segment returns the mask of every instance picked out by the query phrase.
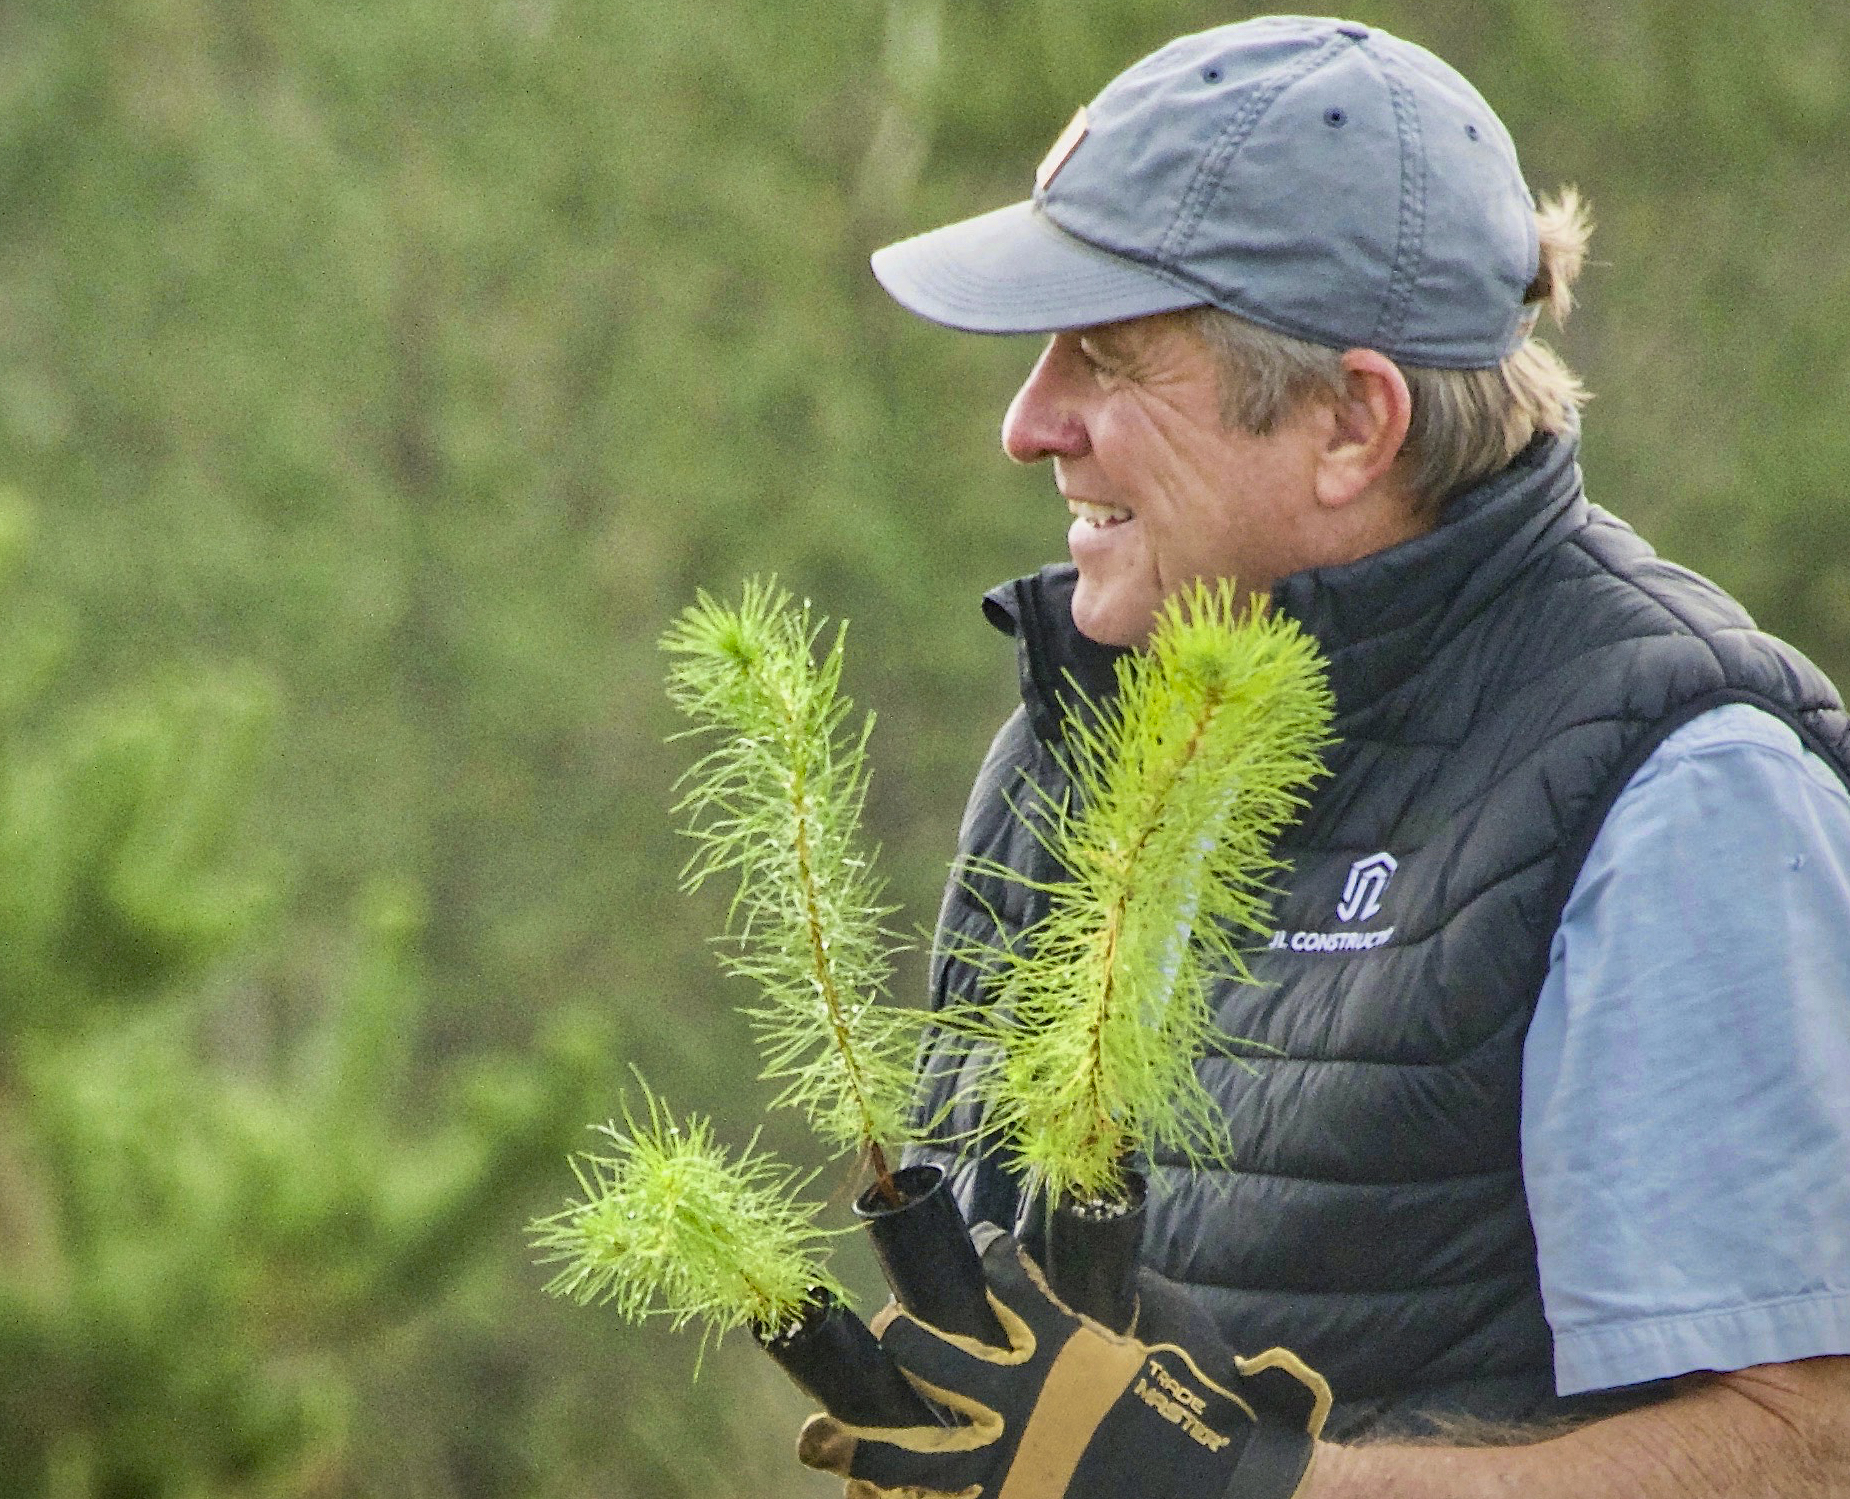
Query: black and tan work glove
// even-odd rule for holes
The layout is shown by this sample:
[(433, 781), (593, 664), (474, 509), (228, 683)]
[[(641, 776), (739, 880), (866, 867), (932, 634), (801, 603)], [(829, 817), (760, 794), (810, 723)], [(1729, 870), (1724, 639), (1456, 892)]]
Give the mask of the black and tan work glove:
[(957, 1424), (911, 1428), (859, 1428), (820, 1414), (809, 1418), (799, 1438), (798, 1456), (805, 1465), (846, 1478), (848, 1499), (1218, 1499), (1287, 1499), (1297, 1492), (1331, 1400), (1326, 1382), (1295, 1355), (1277, 1348), (1248, 1359), (1235, 1357), (1228, 1385), (1207, 1377), (1189, 1351), (1173, 1343), (1150, 1345), (1109, 1331), (1061, 1304), (1016, 1240), (989, 1225), (977, 1227), (992, 1308), (1008, 1336), (1009, 1347), (994, 1347), (926, 1325), (891, 1304), (872, 1323), (884, 1346), (922, 1394), (948, 1412)]

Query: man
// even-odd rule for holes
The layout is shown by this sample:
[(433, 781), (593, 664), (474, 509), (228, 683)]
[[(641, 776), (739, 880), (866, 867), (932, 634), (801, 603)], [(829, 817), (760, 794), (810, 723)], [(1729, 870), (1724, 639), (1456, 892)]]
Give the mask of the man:
[[(873, 263), (888, 292), (913, 312), (960, 329), (1049, 335), (1003, 424), (1010, 458), (1050, 464), (1070, 513), (1072, 563), (995, 590), (985, 607), (1018, 644), (1025, 706), (998, 735), (966, 814), (961, 850), (1045, 879), (1045, 856), (1013, 813), (1024, 780), (1059, 791), (1061, 717), (1075, 690), (1101, 691), (1114, 651), (1143, 644), (1159, 602), (1194, 579), (1228, 577), (1298, 620), (1326, 649), (1338, 708), (1328, 776), (1279, 850), (1291, 861), (1255, 986), (1228, 985), (1216, 1017), (1224, 1030), (1277, 1050), (1200, 1068), (1227, 1115), (1235, 1162), (1224, 1172), (1151, 1161), (1139, 1354), (1060, 1319), (1009, 1240), (984, 1232), (998, 1304), (1028, 1306), (1004, 1351), (971, 1348), (898, 1316), (888, 1348), (968, 1423), (943, 1436), (813, 1427), (803, 1455), (870, 1493), (1393, 1496), (1816, 1496), (1850, 1494), (1850, 726), (1831, 685), (1706, 581), (1664, 562), (1580, 490), (1576, 380), (1531, 334), (1541, 309), (1563, 317), (1588, 230), (1572, 193), (1536, 208), (1505, 129), (1468, 83), (1426, 51), (1360, 25), (1277, 16), (1179, 39), (1108, 84), (1041, 163), (1032, 200), (889, 247)], [(1289, 1347), (1328, 1378), (1335, 1402), (1311, 1463), (1245, 1461), (1231, 1429), (1265, 1403), (1244, 1353)], [(1018, 931), (1036, 915), (1031, 885), (973, 879), (946, 894), (934, 1002), (982, 996), (980, 975), (948, 953)], [(975, 1150), (967, 1105), (935, 1148), (971, 1221), (1014, 1222), (1016, 1185)], [(963, 1057), (946, 1038), (927, 1057), (935, 1105), (957, 1101)]]

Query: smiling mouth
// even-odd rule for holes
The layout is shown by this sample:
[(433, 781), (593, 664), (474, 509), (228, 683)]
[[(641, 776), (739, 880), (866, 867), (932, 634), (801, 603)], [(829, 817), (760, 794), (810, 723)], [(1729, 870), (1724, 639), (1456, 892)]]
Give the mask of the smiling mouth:
[(1067, 504), (1070, 514), (1094, 528), (1106, 528), (1132, 519), (1132, 513), (1124, 507), (1085, 500), (1068, 498)]

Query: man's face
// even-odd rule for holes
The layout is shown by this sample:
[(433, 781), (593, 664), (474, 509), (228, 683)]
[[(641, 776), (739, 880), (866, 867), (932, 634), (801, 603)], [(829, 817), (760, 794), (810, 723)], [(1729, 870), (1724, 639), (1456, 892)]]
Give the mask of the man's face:
[(1023, 463), (1052, 458), (1055, 483), (1073, 517), (1067, 540), (1080, 577), (1071, 608), (1079, 631), (1102, 643), (1134, 647), (1146, 641), (1162, 600), (1197, 579), (1233, 578), (1243, 593), (1268, 592), (1278, 579), (1320, 560), (1313, 482), (1320, 428), (1303, 409), (1262, 438), (1229, 428), (1222, 422), (1218, 370), (1210, 354), (1180, 315), (1166, 314), (1054, 335), (1012, 403), (1003, 424), (1003, 444), (1010, 457)]

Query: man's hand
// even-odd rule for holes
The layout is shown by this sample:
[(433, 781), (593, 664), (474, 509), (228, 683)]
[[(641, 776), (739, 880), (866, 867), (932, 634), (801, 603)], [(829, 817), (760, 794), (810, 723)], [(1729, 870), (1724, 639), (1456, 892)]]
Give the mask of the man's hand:
[(1330, 1403), (1328, 1385), (1293, 1354), (1278, 1348), (1249, 1359), (1227, 1356), (1226, 1384), (1209, 1377), (1190, 1351), (1174, 1343), (1151, 1345), (1110, 1332), (1062, 1305), (1016, 1240), (985, 1224), (977, 1229), (992, 1305), (1010, 1343), (996, 1348), (935, 1329), (890, 1305), (872, 1323), (885, 1347), (924, 1395), (958, 1419), (948, 1427), (893, 1429), (852, 1427), (821, 1414), (806, 1422), (798, 1445), (801, 1462), (846, 1478), (851, 1499), (897, 1495), (1040, 1499), (1108, 1495), (1123, 1499), (1289, 1499), (1298, 1489)]

